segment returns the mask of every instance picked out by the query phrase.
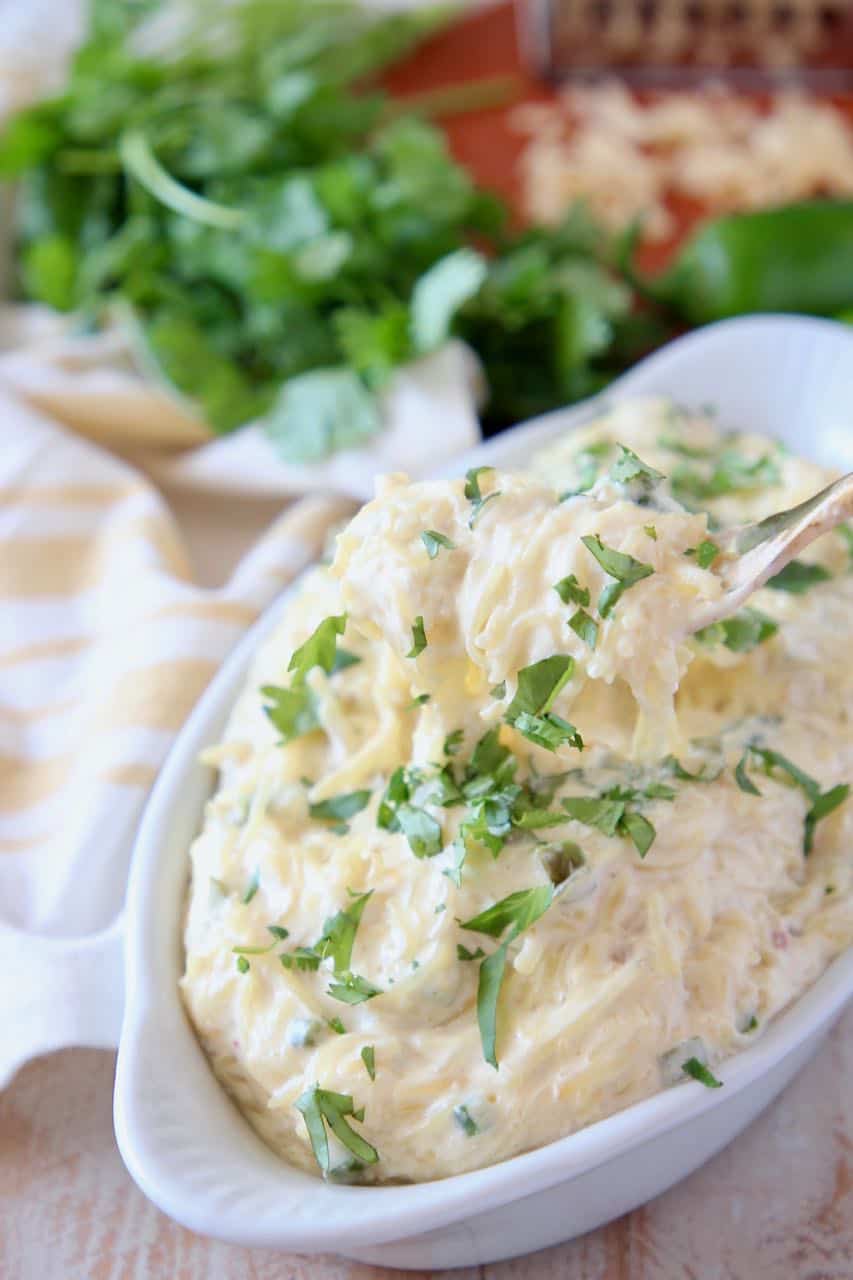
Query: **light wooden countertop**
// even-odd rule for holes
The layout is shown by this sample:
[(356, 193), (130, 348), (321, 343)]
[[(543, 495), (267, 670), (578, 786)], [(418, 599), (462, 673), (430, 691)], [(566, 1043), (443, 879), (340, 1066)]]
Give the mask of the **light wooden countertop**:
[[(853, 1280), (853, 1011), (849, 1011), (812, 1063), (756, 1123), (698, 1173), (647, 1206), (571, 1244), (512, 1261), (451, 1273), (460, 1280)], [(114, 1054), (75, 1049), (29, 1064), (0, 1097), (0, 1280), (362, 1280), (427, 1275), (389, 1271), (329, 1256), (311, 1259), (225, 1245), (198, 1237), (167, 1220), (138, 1192), (121, 1164), (112, 1133), (111, 1104)]]

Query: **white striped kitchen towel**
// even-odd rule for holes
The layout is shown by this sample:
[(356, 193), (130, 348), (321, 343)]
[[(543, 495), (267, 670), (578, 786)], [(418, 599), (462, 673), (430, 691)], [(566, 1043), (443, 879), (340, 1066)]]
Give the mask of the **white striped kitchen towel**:
[[(315, 468), (287, 469), (279, 465), (258, 428), (200, 447), (168, 463), (142, 459), (166, 483), (199, 487), (213, 512), (240, 492), (310, 494), (292, 502), (221, 587), (206, 590), (194, 578), (181, 535), (161, 492), (145, 473), (44, 414), (56, 390), (50, 365), (26, 346), (0, 359), (0, 1087), (31, 1056), (69, 1044), (115, 1045), (121, 1004), (121, 916), (132, 841), (146, 797), (177, 730), (227, 652), (254, 618), (320, 550), (330, 528), (370, 494), (376, 473), (390, 468), (421, 472), (472, 445), (478, 437), (470, 360), (463, 348), (451, 347), (401, 375), (386, 401), (387, 428), (372, 445)], [(103, 439), (115, 385), (86, 369), (78, 375), (90, 380), (74, 398), (74, 369), (63, 368), (76, 415), (89, 416)], [(119, 419), (128, 402), (120, 397), (112, 405)], [(104, 1000), (106, 964), (113, 998)]]

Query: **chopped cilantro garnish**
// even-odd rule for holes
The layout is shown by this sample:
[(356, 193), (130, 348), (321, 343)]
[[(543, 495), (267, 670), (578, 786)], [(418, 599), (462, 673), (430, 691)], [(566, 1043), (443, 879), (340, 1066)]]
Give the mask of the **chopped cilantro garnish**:
[(331, 1170), (330, 1155), (326, 1125), (357, 1160), (364, 1164), (374, 1164), (380, 1159), (376, 1149), (352, 1129), (346, 1117), (356, 1120), (363, 1116), (363, 1111), (357, 1113), (352, 1097), (322, 1089), (317, 1084), (300, 1096), (295, 1105), (303, 1116), (315, 1158), (323, 1174), (328, 1176)]
[(410, 702), (406, 706), (405, 710), (414, 710), (427, 704), (431, 699), (431, 695), (428, 693), (422, 693), (412, 698)]
[(644, 530), (648, 537), (657, 542), (657, 532), (655, 524), (648, 524), (643, 526)]
[(336, 651), (334, 662), (330, 674), (334, 674), (347, 669), (362, 662), (362, 658), (345, 649), (338, 647)]
[(421, 533), (421, 540), (427, 551), (428, 556), (432, 560), (436, 558), (441, 548), (449, 550), (456, 549), (456, 544), (448, 537), (434, 530), (426, 530)]
[(457, 959), (464, 962), (477, 960), (485, 956), (485, 953), (481, 947), (477, 947), (476, 951), (471, 951), (462, 944), (458, 943), (456, 948), (457, 954)]
[(346, 614), (336, 616), (332, 615), (323, 620), (304, 644), (295, 650), (288, 666), (288, 671), (294, 673), (294, 684), (303, 682), (309, 671), (315, 666), (319, 666), (329, 675), (335, 668), (337, 637), (343, 634), (346, 626)]
[(337, 1034), (340, 1035), (346, 1034), (346, 1029), (340, 1017), (336, 1016), (327, 1020), (327, 1023), (331, 1030)]
[(620, 825), (632, 840), (641, 858), (645, 856), (655, 839), (656, 833), (654, 826), (640, 813), (634, 810), (626, 809), (622, 818)]
[(746, 771), (749, 763), (759, 763), (767, 777), (778, 779), (778, 772), (789, 780), (789, 784), (799, 787), (811, 803), (805, 816), (803, 844), (803, 856), (808, 856), (812, 850), (817, 823), (836, 809), (847, 800), (850, 792), (850, 784), (839, 784), (821, 793), (820, 784), (786, 757), (777, 751), (751, 743), (746, 749), (735, 771), (736, 780), (742, 791), (757, 795), (762, 794), (749, 777)]
[(492, 687), (489, 692), (491, 697), (497, 700), (502, 700), (506, 695), (506, 681), (504, 680)]
[(497, 1021), (497, 1006), (503, 979), (509, 944), (525, 929), (531, 926), (550, 906), (554, 896), (553, 886), (549, 884), (528, 890), (521, 890), (509, 895), (461, 925), (465, 929), (484, 933), (496, 938), (509, 926), (509, 932), (497, 950), (483, 960), (480, 965), (478, 982), (477, 1013), (484, 1056), (485, 1060), (497, 1070), (498, 1065), (496, 1053)]
[(600, 595), (597, 608), (602, 618), (606, 618), (612, 610), (625, 591), (643, 579), (655, 573), (653, 567), (638, 561), (629, 555), (614, 550), (605, 546), (597, 535), (587, 535), (580, 540), (597, 561), (606, 574), (616, 580), (606, 586)]
[(311, 947), (298, 947), (294, 951), (280, 954), (279, 959), (283, 967), (289, 970), (306, 971), (318, 971), (322, 957)]
[(748, 652), (775, 635), (778, 630), (778, 623), (757, 609), (745, 608), (732, 617), (713, 624), (696, 632), (695, 637), (701, 644), (710, 645), (720, 642), (734, 652)]
[(513, 723), (513, 727), (531, 742), (555, 753), (562, 745), (570, 745), (579, 750), (583, 750), (583, 740), (577, 728), (571, 723), (553, 713), (549, 713), (543, 716), (533, 716), (526, 712), (518, 715)]
[(598, 796), (576, 796), (563, 799), (561, 803), (569, 816), (575, 820), (599, 830), (608, 837), (618, 835), (631, 839), (641, 858), (645, 856), (655, 839), (656, 831), (652, 823), (631, 805), (642, 797), (672, 799), (674, 794), (669, 788), (653, 783), (642, 792), (631, 789), (612, 787)]
[(404, 770), (401, 766), (392, 774), (378, 810), (377, 824), (380, 828), (395, 832), (400, 831), (405, 835), (414, 854), (420, 858), (433, 856), (442, 850), (442, 833), (440, 823), (423, 809), (410, 803), (411, 789)]
[(766, 582), (766, 586), (772, 589), (798, 595), (804, 594), (814, 586), (831, 578), (830, 572), (823, 565), (796, 560), (792, 560), (777, 574)]
[(236, 964), (237, 970), (242, 974), (246, 974), (250, 968), (250, 963), (244, 954), (237, 955)]
[(583, 796), (565, 798), (561, 802), (570, 818), (597, 829), (607, 836), (615, 836), (624, 813), (625, 806), (624, 801), (607, 798), (605, 794), (599, 797)]
[(512, 893), (470, 919), (460, 923), (463, 929), (487, 934), (493, 937), (499, 937), (507, 927), (512, 926), (518, 934), (538, 920), (551, 904), (553, 897), (553, 888), (550, 884), (526, 890), (520, 890)]
[(580, 606), (588, 606), (590, 602), (590, 592), (588, 588), (581, 587), (575, 575), (570, 574), (555, 584), (553, 588), (557, 593), (564, 604), (574, 603)]
[(719, 554), (720, 550), (719, 546), (712, 540), (705, 539), (694, 548), (688, 548), (685, 552), (685, 556), (695, 556), (698, 564), (700, 568), (705, 569), (709, 568)]
[(374, 1046), (363, 1046), (360, 1056), (371, 1080), (375, 1080), (376, 1073), (375, 1070), (375, 1051)]
[(261, 686), (261, 694), (271, 701), (263, 707), (264, 712), (281, 735), (281, 743), (285, 744), (320, 727), (316, 701), (308, 685), (300, 684), (290, 688), (272, 685)]
[(715, 1077), (708, 1067), (695, 1057), (691, 1057), (681, 1065), (684, 1073), (688, 1075), (705, 1086), (714, 1089), (722, 1087), (722, 1082)]
[(741, 1033), (744, 1034), (751, 1032), (758, 1028), (759, 1024), (757, 1017), (753, 1014), (741, 1029)]
[(412, 647), (406, 655), (407, 658), (417, 658), (427, 647), (427, 640), (424, 625), (424, 620), (422, 615), (418, 615), (415, 619), (412, 625)]
[(664, 758), (663, 764), (669, 773), (678, 780), (702, 783), (709, 783), (715, 781), (723, 771), (722, 765), (715, 769), (709, 765), (703, 765), (698, 772), (692, 773), (685, 769), (675, 757), (671, 755)]
[(260, 885), (260, 873), (259, 868), (256, 868), (252, 875), (241, 900), (243, 904), (249, 904), (257, 893)]
[(289, 932), (287, 928), (277, 925), (268, 925), (267, 929), (275, 941), (281, 941), (286, 940), (289, 936)]
[(453, 858), (451, 865), (443, 870), (443, 874), (455, 884), (457, 888), (461, 886), (461, 876), (467, 853), (464, 835), (455, 839), (452, 846)]
[(599, 630), (598, 625), (590, 615), (582, 609), (578, 609), (569, 621), (569, 626), (593, 651), (596, 646)]
[(479, 1132), (479, 1128), (465, 1105), (458, 1105), (453, 1108), (453, 1118), (457, 1125), (462, 1129), (466, 1136), (471, 1137), (476, 1136)]
[(747, 749), (744, 753), (736, 766), (734, 775), (737, 784), (740, 790), (748, 794), (757, 795), (761, 795), (759, 788), (755, 785), (749, 777), (747, 772), (747, 768), (749, 761), (749, 750)]
[(462, 744), (464, 737), (464, 731), (460, 728), (447, 735), (444, 741), (443, 748), (444, 755), (451, 758), (457, 754)]
[(560, 502), (586, 492), (593, 487), (598, 477), (601, 466), (601, 460), (609, 453), (612, 446), (609, 442), (604, 441), (588, 445), (577, 453), (572, 460), (577, 470), (578, 480), (576, 488), (561, 494), (559, 498)]
[(322, 934), (312, 947), (297, 947), (295, 951), (281, 954), (279, 958), (284, 968), (301, 970), (316, 971), (324, 958), (332, 957), (335, 974), (347, 974), (350, 968), (352, 951), (357, 930), (366, 904), (372, 895), (372, 890), (361, 894), (355, 894), (350, 891), (351, 901), (346, 909), (335, 914), (324, 922)]
[(424, 810), (408, 804), (402, 804), (397, 811), (396, 820), (399, 828), (405, 836), (413, 853), (419, 858), (432, 857), (441, 851), (443, 844), (441, 827), (437, 820)]
[(701, 467), (682, 465), (675, 469), (671, 477), (672, 490), (677, 499), (687, 506), (696, 501), (703, 502), (714, 498), (777, 484), (781, 479), (778, 465), (769, 454), (751, 461), (735, 449), (729, 447), (708, 461), (713, 465)]
[(468, 523), (469, 528), (473, 528), (486, 504), (500, 496), (499, 490), (484, 497), (481, 493), (479, 479), (481, 474), (493, 472), (495, 468), (488, 466), (482, 466), (469, 470), (466, 474), (466, 482), (464, 488), (464, 495), (471, 503), (471, 512)]
[(610, 479), (617, 483), (628, 484), (634, 481), (639, 481), (646, 490), (653, 488), (656, 483), (665, 479), (664, 475), (644, 462), (631, 450), (622, 444), (618, 444), (619, 456), (610, 468), (609, 475)]
[(505, 720), (531, 741), (552, 751), (566, 743), (582, 749), (583, 744), (581, 736), (573, 725), (550, 712), (554, 700), (573, 674), (574, 662), (571, 656), (555, 654), (519, 671), (517, 689), (505, 715)]
[(343, 793), (320, 802), (309, 805), (309, 816), (314, 819), (344, 822), (364, 809), (369, 803), (371, 794), (370, 790), (359, 790), (351, 793)]
[(676, 454), (695, 460), (705, 460), (714, 457), (714, 450), (686, 444), (674, 436), (659, 436), (657, 442), (658, 446)]
[(333, 998), (350, 1005), (359, 1004), (381, 994), (381, 990), (359, 975), (349, 972), (339, 975), (340, 980), (329, 985), (327, 994)]

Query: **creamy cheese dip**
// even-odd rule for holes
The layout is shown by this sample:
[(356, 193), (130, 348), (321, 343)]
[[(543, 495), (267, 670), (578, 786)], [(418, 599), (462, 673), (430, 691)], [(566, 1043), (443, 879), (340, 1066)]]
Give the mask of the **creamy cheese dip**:
[(852, 539), (842, 530), (825, 537), (734, 620), (685, 640), (690, 609), (716, 598), (714, 529), (786, 508), (824, 486), (830, 474), (756, 435), (724, 435), (707, 416), (690, 415), (661, 400), (625, 404), (532, 459), (527, 472), (470, 472), (467, 479), (414, 484), (392, 475), (338, 538), (333, 562), (306, 575), (280, 626), (258, 655), (221, 743), (204, 754), (220, 777), (192, 851), (183, 999), (216, 1073), (258, 1132), (285, 1159), (303, 1169), (366, 1182), (434, 1179), (489, 1164), (566, 1135), (690, 1075), (715, 1088), (714, 1064), (746, 1045), (853, 940), (853, 804), (844, 803), (853, 768)]

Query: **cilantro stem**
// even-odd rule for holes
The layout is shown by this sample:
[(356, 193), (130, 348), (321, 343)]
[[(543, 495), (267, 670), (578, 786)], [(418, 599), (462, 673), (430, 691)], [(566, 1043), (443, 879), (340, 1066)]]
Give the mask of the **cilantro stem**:
[(134, 178), (161, 204), (194, 221), (225, 230), (234, 230), (243, 224), (246, 215), (243, 211), (218, 204), (198, 195), (174, 179), (159, 162), (144, 134), (138, 130), (132, 130), (119, 137), (118, 154), (127, 173)]

